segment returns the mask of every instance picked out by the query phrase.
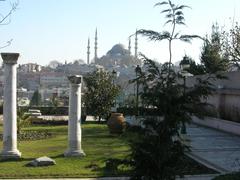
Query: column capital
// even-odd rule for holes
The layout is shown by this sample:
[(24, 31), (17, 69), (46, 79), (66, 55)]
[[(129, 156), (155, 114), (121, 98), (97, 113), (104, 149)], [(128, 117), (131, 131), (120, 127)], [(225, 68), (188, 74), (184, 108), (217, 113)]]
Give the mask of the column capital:
[(69, 80), (71, 84), (81, 84), (82, 82), (82, 76), (80, 75), (70, 75), (72, 76), (68, 76), (68, 80)]
[(19, 58), (19, 53), (1, 53), (1, 57), (2, 57), (4, 63), (9, 64), (17, 64), (18, 56)]

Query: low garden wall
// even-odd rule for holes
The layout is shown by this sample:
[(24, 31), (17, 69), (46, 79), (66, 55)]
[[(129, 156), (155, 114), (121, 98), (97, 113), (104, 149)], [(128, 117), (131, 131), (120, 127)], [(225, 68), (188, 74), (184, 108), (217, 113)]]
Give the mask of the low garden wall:
[(215, 109), (215, 116), (214, 114), (214, 110), (212, 111), (215, 118), (216, 117), (221, 119), (232, 120), (230, 121), (240, 122), (240, 89), (218, 89), (213, 95), (209, 97), (208, 102), (208, 103), (212, 104)]
[[(207, 115), (213, 117), (232, 121), (240, 123), (240, 71), (235, 71), (231, 72), (223, 73), (224, 79), (220, 79), (210, 82), (213, 84), (213, 88), (215, 88), (215, 93), (214, 91), (213, 95), (209, 96), (207, 102), (213, 106), (208, 106), (206, 107)], [(192, 85), (196, 83), (196, 76), (195, 77), (191, 77), (186, 80), (186, 82), (187, 86), (191, 87)], [(204, 79), (208, 76), (205, 75), (201, 76), (197, 76), (199, 78), (204, 78)]]

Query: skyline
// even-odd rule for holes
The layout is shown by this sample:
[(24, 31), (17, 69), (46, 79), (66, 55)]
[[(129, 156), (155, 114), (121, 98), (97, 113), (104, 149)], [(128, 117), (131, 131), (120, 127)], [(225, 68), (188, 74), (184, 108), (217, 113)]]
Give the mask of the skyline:
[[(160, 2), (155, 0), (130, 0), (132, 1), (125, 0), (119, 1), (103, 0), (100, 2), (77, 0), (68, 1), (64, 0), (60, 2), (56, 0), (46, 1), (48, 0), (36, 1), (19, 0), (20, 3), (18, 9), (13, 14), (11, 18), (11, 23), (5, 26), (0, 26), (1, 39), (0, 44), (4, 44), (8, 40), (13, 39), (11, 46), (0, 50), (3, 52), (18, 52), (22, 55), (19, 59), (19, 64), (31, 62), (46, 65), (52, 60), (56, 60), (61, 62), (82, 59), (87, 62), (87, 52), (88, 38), (90, 38), (90, 60), (92, 61), (94, 57), (94, 46), (95, 30), (97, 27), (98, 33), (98, 57), (105, 55), (114, 45), (119, 43), (124, 44), (127, 50), (128, 44), (128, 37), (138, 29), (149, 29), (157, 31), (167, 30), (169, 26), (163, 26), (165, 21), (164, 15), (159, 13), (165, 7), (153, 7), (155, 3)], [(240, 18), (240, 3), (236, 0), (222, 0), (220, 3), (216, 0), (198, 2), (189, 0), (174, 0), (175, 4), (184, 4), (191, 7), (191, 9), (184, 9), (184, 13), (187, 26), (179, 28), (182, 33), (195, 34), (202, 36), (206, 36), (206, 33), (210, 34), (212, 24), (216, 22), (221, 26), (228, 28), (232, 23), (234, 16), (236, 23)], [(138, 50), (150, 58), (162, 63), (168, 60), (167, 46), (166, 42), (150, 42), (143, 37), (138, 36)], [(185, 53), (194, 58), (198, 63), (200, 48), (203, 43), (199, 40), (194, 40), (191, 44), (179, 42), (174, 42), (173, 51), (174, 51), (173, 62), (179, 61)], [(9, 7), (9, 2), (0, 2), (0, 8), (6, 11)], [(132, 38), (132, 54), (134, 54), (134, 38)]]

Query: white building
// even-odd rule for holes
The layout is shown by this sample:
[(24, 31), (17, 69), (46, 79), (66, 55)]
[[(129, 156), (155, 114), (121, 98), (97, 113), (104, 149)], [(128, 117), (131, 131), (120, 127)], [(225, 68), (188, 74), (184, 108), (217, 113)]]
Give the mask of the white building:
[(42, 66), (35, 63), (29, 63), (20, 65), (19, 64), (18, 71), (23, 72), (40, 72), (42, 68)]

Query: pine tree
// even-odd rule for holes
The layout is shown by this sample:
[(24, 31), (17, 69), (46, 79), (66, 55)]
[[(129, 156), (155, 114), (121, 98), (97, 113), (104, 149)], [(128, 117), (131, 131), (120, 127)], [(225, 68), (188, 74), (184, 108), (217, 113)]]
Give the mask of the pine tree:
[(219, 72), (223, 72), (228, 70), (229, 61), (223, 53), (222, 49), (221, 34), (219, 30), (219, 26), (216, 24), (212, 26), (212, 30), (211, 37), (210, 39), (206, 38), (203, 45), (201, 55), (201, 62), (205, 69), (205, 73), (211, 73), (213, 74)]
[(40, 106), (41, 104), (41, 96), (38, 90), (37, 89), (34, 93), (30, 102), (30, 106)]

